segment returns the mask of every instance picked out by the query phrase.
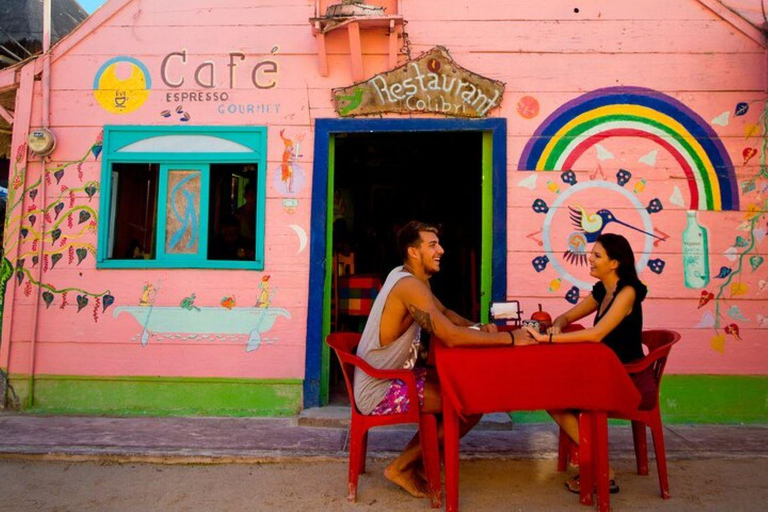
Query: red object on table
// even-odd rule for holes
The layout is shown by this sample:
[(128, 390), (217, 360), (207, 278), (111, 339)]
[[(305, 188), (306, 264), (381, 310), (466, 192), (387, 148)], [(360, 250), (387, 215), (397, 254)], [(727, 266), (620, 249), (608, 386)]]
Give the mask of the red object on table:
[(382, 285), (381, 281), (378, 277), (369, 275), (350, 275), (346, 276), (339, 276), (338, 281), (339, 311), (342, 314), (354, 316), (369, 316), (374, 301), (380, 290)]
[(351, 405), (351, 421), (349, 447), (348, 500), (355, 501), (357, 492), (358, 475), (365, 472), (368, 430), (373, 427), (406, 423), (418, 423), (422, 449), (422, 454), (426, 477), (429, 485), (429, 493), (432, 506), (436, 508), (441, 507), (440, 465), (436, 418), (434, 414), (420, 414), (418, 406), (410, 407), (406, 413), (370, 416), (361, 414), (356, 407), (353, 388), (353, 380), (355, 367), (374, 377), (384, 379), (401, 379), (407, 384), (409, 404), (418, 404), (415, 376), (411, 370), (382, 370), (374, 368), (354, 354), (361, 337), (361, 333), (338, 332), (329, 334), (326, 339), (327, 344), (334, 349), (338, 357), (346, 384)]
[[(658, 399), (660, 384), (667, 358), (673, 345), (679, 341), (681, 336), (678, 332), (669, 330), (647, 330), (642, 332), (642, 342), (648, 349), (648, 355), (637, 362), (624, 365), (627, 373), (636, 374), (646, 371), (650, 371), (655, 381), (656, 400), (652, 408), (646, 409), (639, 408), (628, 413), (609, 412), (609, 417), (630, 420), (632, 424), (637, 470), (638, 475), (648, 475), (648, 466), (646, 426), (652, 431), (660, 489), (661, 498), (666, 499), (670, 498), (666, 461), (664, 438)], [(561, 428), (559, 445), (558, 471), (562, 471), (566, 469), (571, 451), (572, 442)]]
[(581, 503), (592, 504), (594, 464), (597, 468), (598, 510), (609, 510), (607, 442), (607, 411), (630, 412), (638, 407), (640, 395), (615, 354), (607, 347), (598, 343), (546, 344), (517, 347), (462, 347), (450, 348), (437, 338), (433, 338), (437, 369), (442, 387), (445, 429), (446, 497), (446, 510), (458, 510), (458, 415), (525, 410), (554, 409), (578, 409), (585, 412), (580, 418)]

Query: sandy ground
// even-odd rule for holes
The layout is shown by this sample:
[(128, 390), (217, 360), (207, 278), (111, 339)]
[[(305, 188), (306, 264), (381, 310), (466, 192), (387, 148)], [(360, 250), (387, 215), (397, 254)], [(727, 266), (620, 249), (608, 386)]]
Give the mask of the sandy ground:
[[(387, 482), (381, 474), (385, 464), (383, 460), (369, 461), (369, 472), (361, 477), (357, 504), (346, 502), (346, 463), (339, 461), (258, 464), (174, 465), (131, 463), (62, 462), (0, 459), (0, 510), (15, 511), (164, 511), (352, 511), (430, 510), (428, 501), (414, 499)], [(665, 501), (659, 498), (655, 471), (648, 477), (633, 475), (633, 460), (614, 461), (621, 492), (611, 498), (614, 511), (652, 510), (669, 511), (766, 511), (768, 458), (754, 459), (680, 460), (670, 461), (672, 499)], [(582, 511), (591, 509), (578, 504), (578, 496), (563, 490), (565, 476), (556, 472), (556, 460), (467, 460), (461, 462), (461, 509), (467, 511)]]

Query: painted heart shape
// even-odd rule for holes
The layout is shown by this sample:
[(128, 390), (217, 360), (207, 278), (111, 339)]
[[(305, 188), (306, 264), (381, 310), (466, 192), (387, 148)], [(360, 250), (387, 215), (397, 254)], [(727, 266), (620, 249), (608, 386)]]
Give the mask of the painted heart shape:
[(92, 185), (88, 185), (90, 186), (86, 186), (84, 190), (88, 196), (90, 201), (93, 197), (97, 191), (96, 187)]
[(78, 219), (78, 224), (82, 224), (90, 219), (91, 215), (89, 212), (85, 211), (80, 211)]
[(60, 237), (62, 233), (61, 229), (59, 227), (51, 232), (51, 237), (54, 244)]
[(76, 251), (77, 258), (78, 260), (77, 265), (78, 265), (86, 258), (87, 254), (87, 249), (83, 248), (78, 248)]
[(32, 267), (34, 268), (39, 262), (39, 256), (36, 255), (32, 257)]
[(30, 222), (31, 226), (35, 227), (34, 226), (36, 222), (37, 218), (35, 215), (30, 215), (28, 218), (28, 219)]
[(754, 271), (761, 266), (764, 261), (764, 257), (759, 255), (755, 255), (751, 257), (749, 261), (752, 268), (752, 271)]
[(84, 295), (77, 295), (76, 299), (77, 301), (78, 307), (77, 312), (79, 313), (82, 309), (86, 307), (89, 301), (88, 297)]
[(18, 283), (18, 285), (21, 285), (24, 279), (24, 272), (20, 269), (16, 271), (16, 276)]
[(54, 176), (56, 180), (56, 183), (59, 184), (61, 180), (61, 179), (64, 175), (64, 171), (65, 170), (61, 169), (54, 172)]
[(51, 255), (51, 269), (53, 269), (58, 262), (62, 259), (63, 255), (64, 254), (59, 253), (55, 253)]
[(22, 238), (26, 238), (27, 237), (29, 232), (27, 228), (22, 228), (20, 231)]
[(752, 147), (747, 147), (742, 151), (743, 161), (743, 165), (746, 165), (752, 158), (758, 154), (758, 150)]
[(46, 291), (42, 293), (42, 297), (46, 305), (46, 308), (49, 308), (52, 302), (53, 302), (54, 296), (50, 291)]
[(724, 267), (721, 267), (719, 272), (717, 276), (714, 277), (718, 278), (724, 278), (731, 274), (732, 273), (732, 269), (728, 267), (722, 266)]
[(701, 308), (709, 302), (714, 299), (714, 294), (705, 290), (701, 292), (701, 296), (699, 300), (699, 304), (697, 309)]
[(115, 302), (115, 298), (112, 294), (107, 294), (102, 297), (102, 313), (104, 313), (106, 309), (110, 306)]
[(29, 191), (29, 195), (30, 199), (34, 201), (38, 194), (38, 190), (37, 189), (33, 189)]
[(103, 145), (98, 143), (93, 145), (91, 150), (93, 154), (95, 159), (98, 159), (99, 156), (102, 151), (103, 147)]
[(744, 248), (742, 247), (747, 247), (749, 244), (748, 240), (741, 236), (737, 236), (735, 244), (735, 247)]
[(58, 219), (59, 214), (60, 214), (64, 207), (65, 206), (63, 202), (59, 202), (54, 208), (55, 215), (55, 219)]

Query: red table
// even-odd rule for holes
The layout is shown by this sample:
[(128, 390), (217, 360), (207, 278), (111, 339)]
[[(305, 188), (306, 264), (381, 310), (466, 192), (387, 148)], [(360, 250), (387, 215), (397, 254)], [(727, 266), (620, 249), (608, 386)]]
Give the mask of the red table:
[(458, 416), (464, 415), (525, 410), (554, 409), (578, 409), (584, 412), (580, 418), (580, 463), (581, 503), (592, 505), (593, 476), (597, 477), (598, 511), (609, 511), (607, 432), (607, 413), (635, 410), (640, 401), (640, 395), (618, 359), (608, 347), (598, 343), (544, 344), (520, 347), (474, 347), (448, 348), (440, 339), (434, 339), (435, 361), (442, 389), (445, 427), (446, 510), (458, 510), (459, 455)]

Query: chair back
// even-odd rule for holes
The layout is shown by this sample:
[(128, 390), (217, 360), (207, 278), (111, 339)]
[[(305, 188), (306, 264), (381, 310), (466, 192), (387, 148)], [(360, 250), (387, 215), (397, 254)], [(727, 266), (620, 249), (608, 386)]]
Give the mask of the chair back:
[(652, 360), (651, 366), (657, 385), (660, 383), (667, 360), (668, 356), (673, 345), (681, 339), (681, 335), (678, 332), (670, 330), (643, 330), (641, 340), (648, 350), (645, 360)]
[(361, 361), (354, 353), (360, 341), (361, 337), (361, 333), (345, 332), (336, 332), (328, 335), (326, 341), (330, 347), (334, 349), (339, 360), (343, 376), (345, 381), (352, 410), (357, 411), (357, 409), (354, 398), (354, 371), (355, 365)]

